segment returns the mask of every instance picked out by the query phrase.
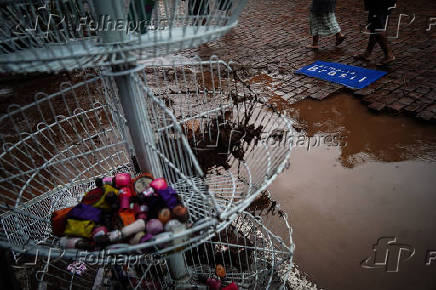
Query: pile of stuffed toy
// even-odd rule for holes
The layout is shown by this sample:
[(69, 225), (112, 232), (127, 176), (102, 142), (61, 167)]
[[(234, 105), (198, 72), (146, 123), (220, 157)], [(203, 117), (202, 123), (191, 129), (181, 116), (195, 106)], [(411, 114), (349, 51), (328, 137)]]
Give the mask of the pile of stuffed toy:
[(95, 188), (86, 193), (80, 203), (74, 207), (61, 209), (52, 213), (52, 230), (53, 234), (60, 237), (60, 247), (65, 248), (72, 248), (88, 250), (99, 250), (105, 248), (113, 248), (119, 245), (132, 245), (149, 241), (161, 237), (166, 237), (170, 233), (187, 228), (185, 224), (189, 219), (187, 208), (183, 205), (176, 191), (168, 185), (164, 178), (155, 178), (150, 174), (144, 173), (133, 178), (127, 173), (119, 173), (112, 177), (99, 178), (95, 180)]

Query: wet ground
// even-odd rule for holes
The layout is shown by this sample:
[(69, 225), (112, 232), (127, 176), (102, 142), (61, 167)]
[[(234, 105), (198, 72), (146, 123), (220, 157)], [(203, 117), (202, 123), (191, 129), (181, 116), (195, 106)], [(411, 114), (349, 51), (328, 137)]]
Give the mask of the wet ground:
[[(295, 146), (291, 156), (291, 167), (277, 178), (270, 188), (273, 199), (279, 202), (283, 211), (289, 213), (289, 221), (294, 229), (293, 237), (296, 244), (295, 263), (322, 289), (436, 289), (435, 269), (436, 261), (430, 266), (425, 266), (426, 250), (436, 250), (436, 211), (432, 208), (436, 203), (436, 129), (435, 124), (422, 123), (414, 119), (371, 113), (358, 99), (347, 93), (327, 97), (322, 101), (306, 99), (291, 105), (280, 85), (280, 79), (264, 74), (249, 79), (255, 90), (271, 96), (270, 102), (290, 112), (291, 116), (298, 121), (301, 134), (294, 136)], [(395, 236), (398, 243), (410, 245), (417, 250), (409, 261), (400, 262), (399, 273), (387, 273), (382, 269), (361, 269), (360, 262), (372, 254), (372, 245), (382, 236)], [(40, 90), (41, 83), (29, 82), (25, 85), (17, 82), (14, 87), (15, 94), (3, 94), (0, 107), (6, 112), (6, 104), (12, 100), (25, 103), (30, 100), (16, 97), (24, 95), (23, 90), (29, 96)], [(286, 227), (277, 227), (275, 221), (269, 219), (264, 222), (277, 233), (286, 235)], [(57, 89), (58, 80), (46, 75), (45, 83), (48, 91)]]
[[(289, 214), (289, 220), (294, 230), (293, 238), (296, 244), (295, 262), (322, 289), (436, 289), (436, 261), (429, 266), (425, 266), (427, 250), (436, 250), (436, 154), (436, 127), (408, 118), (373, 114), (354, 97), (345, 93), (328, 97), (322, 101), (306, 99), (287, 108), (302, 127), (302, 138), (295, 136), (296, 144), (291, 156), (291, 167), (277, 178), (270, 187), (273, 197), (279, 201), (282, 209)], [(397, 237), (397, 242), (415, 248), (415, 253), (408, 261), (404, 261), (408, 253), (404, 252), (400, 258), (399, 272), (388, 273), (383, 265), (377, 269), (363, 269), (360, 262), (373, 254), (372, 248), (379, 238), (387, 236)], [(388, 259), (396, 259), (393, 245)], [(383, 257), (385, 248), (380, 249), (377, 259)]]
[(317, 60), (339, 63), (387, 71), (387, 75), (362, 90), (354, 91), (355, 95), (363, 99), (371, 110), (408, 114), (432, 122), (436, 121), (436, 76), (435, 71), (436, 27), (428, 27), (436, 13), (436, 1), (424, 0), (406, 0), (398, 1), (389, 18), (387, 32), (396, 60), (391, 66), (382, 68), (375, 65), (383, 56), (379, 46), (374, 50), (371, 61), (367, 62), (355, 60), (352, 56), (366, 48), (368, 40), (368, 33), (364, 28), (367, 24), (367, 13), (364, 9), (364, 1), (344, 0), (337, 2), (336, 16), (342, 32), (348, 37), (342, 45), (335, 47), (333, 37), (320, 37), (320, 51), (313, 51), (305, 47), (312, 41), (309, 31), (309, 8), (311, 1), (303, 0), (249, 0), (239, 20), (238, 26), (222, 38), (182, 53), (187, 56), (200, 55), (204, 60), (214, 54), (227, 61), (231, 60), (244, 69), (252, 76), (256, 76), (263, 70), (273, 73), (279, 74), (279, 82), (276, 86), (283, 94), (283, 99), (292, 103), (307, 97), (321, 100), (337, 90), (342, 86), (294, 74), (296, 70)]

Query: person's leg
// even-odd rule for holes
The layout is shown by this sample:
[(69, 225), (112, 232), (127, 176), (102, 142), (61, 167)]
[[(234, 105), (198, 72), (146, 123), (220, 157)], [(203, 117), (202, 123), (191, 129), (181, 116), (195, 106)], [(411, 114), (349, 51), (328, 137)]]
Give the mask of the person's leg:
[(370, 57), (372, 52), (374, 48), (377, 43), (377, 37), (375, 33), (371, 33), (369, 36), (369, 38), (366, 50), (362, 53), (360, 53), (354, 56), (356, 59), (361, 60), (370, 61)]
[(344, 34), (340, 31), (335, 34), (336, 36), (336, 46), (340, 45), (345, 39), (346, 38)]
[(307, 46), (309, 48), (314, 49), (318, 49), (319, 47), (319, 35), (313, 35), (312, 38), (312, 44)]
[(388, 43), (388, 38), (387, 40), (386, 32), (381, 32), (376, 35), (376, 38), (378, 44), (379, 44), (385, 56), (385, 60), (389, 60), (394, 59), (394, 56), (391, 48)]
[(388, 26), (388, 12), (386, 11), (380, 11), (375, 17), (378, 21), (377, 26), (378, 24), (377, 29), (375, 37), (377, 43), (378, 43), (384, 54), (384, 60), (379, 64), (377, 65), (386, 65), (391, 63), (395, 60), (395, 56), (394, 56), (391, 48), (388, 43), (386, 27)]
[(319, 39), (319, 35), (315, 35), (311, 38), (313, 38), (312, 44), (314, 47), (318, 47)]
[(332, 34), (335, 34), (336, 38), (336, 46), (340, 45), (345, 39), (345, 37), (343, 33), (342, 34), (341, 29), (337, 21), (335, 13), (334, 12), (328, 14), (328, 20), (326, 24)]
[(368, 57), (369, 56), (371, 55), (374, 48), (378, 41), (377, 40), (377, 34), (373, 32), (372, 32), (369, 37), (368, 44), (365, 53)]
[(319, 30), (319, 16), (312, 13), (309, 16), (310, 33), (312, 36), (312, 44), (307, 46), (307, 48), (316, 49), (320, 48), (319, 47), (319, 36), (318, 32)]
[(368, 14), (368, 24), (366, 27), (370, 32), (367, 47), (365, 51), (354, 56), (357, 59), (361, 60), (370, 61), (370, 56), (374, 48), (377, 43), (377, 39), (375, 30), (378, 26), (378, 21), (376, 17), (376, 13), (373, 11), (369, 11)]

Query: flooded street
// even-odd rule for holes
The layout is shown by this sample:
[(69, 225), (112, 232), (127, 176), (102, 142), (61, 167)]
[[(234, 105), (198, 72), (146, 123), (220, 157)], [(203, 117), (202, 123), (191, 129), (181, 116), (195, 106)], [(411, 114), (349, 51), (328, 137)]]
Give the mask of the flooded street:
[[(359, 100), (347, 94), (339, 94), (321, 101), (305, 100), (289, 107), (291, 114), (301, 125), (303, 134), (325, 140), (329, 135), (341, 142), (320, 142), (308, 149), (307, 142), (295, 147), (292, 153), (290, 168), (278, 177), (270, 187), (272, 197), (279, 201), (282, 209), (288, 212), (291, 225), (294, 230), (293, 237), (296, 244), (295, 262), (319, 288), (327, 289), (436, 289), (436, 263), (425, 266), (427, 250), (436, 250), (436, 129), (434, 125), (420, 123), (412, 118), (372, 114)], [(400, 257), (399, 271), (390, 273), (382, 266), (376, 269), (364, 269), (360, 265), (363, 260), (373, 255), (372, 247), (380, 237), (397, 237), (396, 243), (405, 244), (415, 249), (414, 255), (406, 262), (407, 252)], [(376, 259), (383, 260), (384, 251), (380, 250)]]

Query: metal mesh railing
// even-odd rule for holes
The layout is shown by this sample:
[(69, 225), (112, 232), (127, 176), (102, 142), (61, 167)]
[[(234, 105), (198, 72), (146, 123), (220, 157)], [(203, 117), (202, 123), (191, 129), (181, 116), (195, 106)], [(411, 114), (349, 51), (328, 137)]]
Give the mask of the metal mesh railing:
[(59, 92), (49, 95), (42, 93), (35, 94), (35, 101), (29, 105), (19, 106), (11, 105), (8, 113), (0, 117), (1, 141), (0, 164), (1, 172), (0, 185), (2, 202), (0, 206), (3, 211), (19, 207), (23, 203), (30, 201), (55, 187), (108, 172), (129, 162), (129, 156), (125, 148), (126, 142), (117, 127), (106, 99), (101, 77), (90, 76), (86, 81), (77, 83), (61, 83)]
[[(292, 129), (290, 122), (255, 98), (235, 103), (233, 97), (238, 86), (231, 77), (230, 68), (223, 62), (212, 60), (205, 62), (186, 63), (167, 67), (157, 66), (138, 67), (128, 73), (134, 81), (132, 91), (135, 97), (135, 105), (140, 107), (145, 120), (151, 123), (148, 141), (143, 145), (156, 169), (155, 176), (164, 176), (177, 191), (190, 212), (189, 226), (186, 231), (160, 240), (111, 250), (105, 254), (136, 253), (146, 248), (152, 248), (159, 254), (169, 254), (175, 247), (155, 247), (182, 238), (179, 246), (198, 245), (224, 228), (262, 192), (283, 169), (290, 153), (290, 133)], [(58, 239), (51, 234), (50, 215), (55, 210), (77, 204), (85, 193), (94, 186), (93, 178), (120, 172), (135, 173), (130, 158), (133, 153), (131, 141), (136, 136), (130, 136), (127, 129), (125, 115), (129, 113), (122, 110), (118, 102), (118, 91), (112, 80), (116, 75), (107, 73), (75, 84), (62, 84), (62, 91), (49, 95), (37, 94), (38, 100), (29, 105), (11, 111), (2, 117), (5, 132), (0, 159), (2, 170), (0, 181), (3, 213), (1, 217), (2, 226), (11, 247), (18, 251), (39, 251), (45, 255), (49, 249), (58, 249)], [(178, 93), (155, 92), (152, 83), (158, 84), (158, 80), (165, 80), (168, 86), (159, 84), (158, 88), (166, 87)], [(77, 256), (77, 249), (58, 253), (68, 257)], [(169, 70), (174, 73), (172, 78), (166, 78), (161, 74)], [(189, 103), (178, 100), (184, 92)], [(211, 85), (198, 80), (213, 80)], [(214, 106), (210, 105), (209, 99), (214, 99)]]
[[(277, 226), (282, 226), (284, 238), (280, 237), (263, 225), (262, 218), (246, 212), (237, 215), (236, 219), (227, 227), (211, 239), (199, 244), (195, 247), (188, 247), (181, 250), (184, 254), (190, 277), (186, 282), (189, 287), (197, 289), (208, 289), (207, 278), (219, 282), (223, 287), (233, 282), (238, 285), (239, 289), (287, 289), (286, 273), (291, 267), (292, 263), (293, 245), (291, 237), (291, 229), (286, 221), (286, 215), (276, 219)], [(37, 286), (49, 289), (97, 289), (123, 286), (127, 289), (169, 289), (175, 286), (171, 279), (167, 259), (154, 257), (144, 254), (131, 261), (120, 263), (113, 259), (97, 260), (88, 258), (84, 255), (74, 262), (61, 259), (49, 259), (42, 257), (29, 259), (32, 263), (24, 263), (25, 257), (17, 265), (16, 275), (20, 277), (21, 286), (25, 289), (31, 289)], [(84, 271), (72, 271), (70, 264), (85, 265), (80, 267)], [(217, 265), (225, 270), (225, 276), (217, 276)]]
[(0, 5), (0, 72), (54, 71), (131, 63), (174, 52), (183, 49), (197, 46), (202, 43), (213, 40), (223, 35), (234, 26), (247, 0), (129, 0), (125, 1), (115, 0), (21, 0), (15, 1), (1, 0)]
[[(260, 289), (286, 286), (286, 274), (292, 264), (293, 246), (292, 239), (284, 241), (264, 226), (260, 218), (244, 211), (265, 189), (284, 168), (290, 154), (292, 130), (291, 122), (235, 80), (230, 65), (218, 60), (158, 63), (154, 58), (219, 38), (235, 25), (247, 0), (0, 0), (0, 72), (51, 72), (89, 68), (96, 69), (98, 76), (88, 75), (81, 81), (74, 79), (61, 85), (59, 91), (52, 93), (37, 93), (32, 101), (21, 106), (13, 105), (0, 118), (0, 246), (12, 249), (17, 261), (24, 256), (33, 255), (43, 262), (37, 276), (39, 288), (99, 288), (103, 279), (116, 284), (108, 287), (165, 289), (172, 288), (208, 289), (206, 277), (224, 286), (234, 282), (242, 289)], [(55, 235), (51, 223), (51, 216), (54, 211), (85, 203), (83, 196), (99, 184), (95, 177), (111, 176), (117, 173), (128, 173), (133, 177), (142, 172), (167, 179), (152, 181), (172, 186), (177, 193), (178, 209), (189, 213), (167, 225), (179, 224), (174, 227), (159, 228), (160, 234), (148, 224), (154, 221), (149, 206), (161, 209), (149, 199), (164, 199), (164, 193), (156, 192), (144, 202), (129, 194), (132, 183), (127, 174), (121, 175), (130, 180), (120, 188), (120, 194), (107, 192), (114, 202), (106, 209), (104, 222), (110, 232), (91, 240), (87, 234), (78, 240), (72, 237), (82, 234), (61, 231)], [(91, 230), (97, 230), (92, 221), (85, 219)], [(75, 267), (81, 270), (90, 267), (85, 274), (76, 272)], [(129, 220), (119, 220), (125, 214), (128, 209)], [(131, 231), (137, 231), (134, 238), (128, 240)], [(78, 221), (67, 217), (67, 224)], [(145, 211), (135, 216), (134, 210)], [(290, 236), (290, 229), (285, 217), (285, 222)], [(113, 261), (107, 268), (106, 260)]]

